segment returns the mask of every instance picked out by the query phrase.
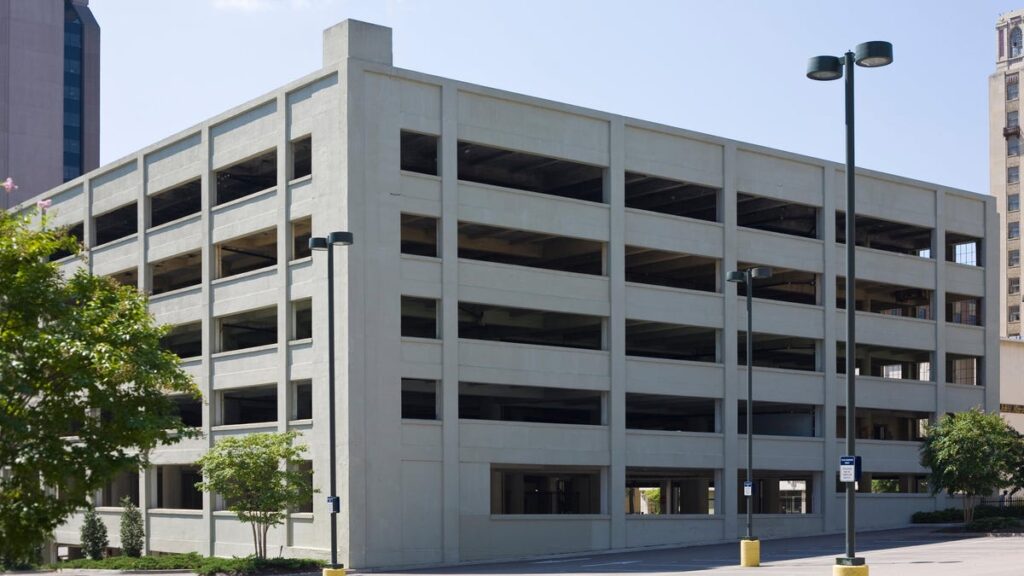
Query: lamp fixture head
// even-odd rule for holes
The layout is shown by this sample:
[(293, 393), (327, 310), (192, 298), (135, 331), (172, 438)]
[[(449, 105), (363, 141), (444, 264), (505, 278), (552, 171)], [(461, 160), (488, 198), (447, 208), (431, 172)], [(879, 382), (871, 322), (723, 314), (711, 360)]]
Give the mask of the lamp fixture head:
[(746, 271), (729, 271), (726, 279), (728, 282), (741, 283), (746, 283)]
[(773, 269), (770, 267), (757, 267), (750, 269), (752, 279), (770, 279), (773, 274)]
[(884, 41), (869, 41), (856, 46), (854, 50), (856, 64), (863, 67), (878, 67), (885, 66), (892, 63), (893, 59), (893, 49), (891, 43)]
[(809, 79), (821, 81), (827, 81), (839, 79), (843, 76), (843, 63), (840, 58), (833, 56), (817, 56), (809, 59), (806, 74)]
[(328, 243), (326, 237), (310, 237), (308, 243), (308, 245), (311, 250), (326, 250), (328, 247)]
[(345, 246), (352, 245), (354, 240), (352, 232), (343, 231), (339, 232), (332, 232), (327, 235), (327, 243), (334, 245), (341, 245)]

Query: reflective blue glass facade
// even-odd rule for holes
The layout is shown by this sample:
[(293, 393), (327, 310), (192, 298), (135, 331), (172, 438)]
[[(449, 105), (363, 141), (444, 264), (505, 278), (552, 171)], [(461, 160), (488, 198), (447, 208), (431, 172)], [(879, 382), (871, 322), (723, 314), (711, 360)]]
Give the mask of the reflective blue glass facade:
[(83, 173), (82, 143), (83, 139), (82, 119), (83, 115), (83, 76), (82, 72), (83, 62), (83, 25), (82, 20), (74, 6), (67, 0), (65, 1), (64, 36), (64, 67), (63, 80), (64, 88), (63, 111), (63, 180), (67, 181), (75, 178)]

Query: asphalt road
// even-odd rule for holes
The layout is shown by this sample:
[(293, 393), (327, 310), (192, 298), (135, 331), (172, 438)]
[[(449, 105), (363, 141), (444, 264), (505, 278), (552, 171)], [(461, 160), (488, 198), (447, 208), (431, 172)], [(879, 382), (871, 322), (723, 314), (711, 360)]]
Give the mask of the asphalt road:
[[(763, 541), (760, 568), (742, 568), (738, 566), (739, 556), (738, 543), (733, 544), (587, 555), (539, 560), (415, 570), (393, 574), (478, 575), (509, 574), (666, 574), (683, 572), (696, 575), (831, 575), (836, 556), (842, 556), (844, 549), (844, 536), (835, 535)], [(933, 527), (858, 533), (857, 555), (866, 557), (871, 576), (940, 576), (944, 575), (997, 576), (1024, 576), (1024, 536), (966, 536), (937, 533)]]

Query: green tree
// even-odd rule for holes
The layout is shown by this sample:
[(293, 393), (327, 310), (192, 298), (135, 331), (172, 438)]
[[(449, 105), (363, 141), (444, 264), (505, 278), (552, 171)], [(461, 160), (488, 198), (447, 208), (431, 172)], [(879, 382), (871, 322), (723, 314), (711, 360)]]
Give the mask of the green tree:
[(299, 469), (304, 460), (305, 447), (292, 445), (297, 433), (293, 431), (285, 433), (265, 433), (225, 438), (219, 441), (198, 462), (202, 469), (204, 481), (196, 485), (202, 490), (220, 495), (240, 521), (251, 525), (256, 557), (267, 558), (267, 533), (271, 527), (283, 523), (286, 509), (297, 507), (307, 502), (313, 493), (306, 474)]
[(96, 560), (102, 559), (105, 552), (109, 544), (106, 526), (96, 513), (94, 508), (90, 507), (85, 510), (83, 523), (80, 529), (81, 545), (83, 553), (91, 559)]
[(122, 553), (126, 556), (131, 557), (141, 557), (145, 534), (142, 515), (138, 508), (134, 504), (129, 497), (125, 496), (121, 501), (122, 510), (120, 526), (120, 536)]
[(964, 522), (970, 522), (973, 516), (973, 498), (990, 494), (1013, 483), (1022, 448), (1020, 435), (1007, 424), (998, 413), (985, 413), (977, 407), (969, 411), (943, 416), (939, 422), (928, 427), (927, 435), (921, 449), (921, 463), (930, 469), (929, 486), (933, 495), (944, 489), (952, 493), (959, 493), (963, 496)]
[(121, 472), (141, 468), (150, 449), (197, 433), (183, 424), (166, 392), (199, 394), (193, 380), (179, 367), (179, 359), (159, 346), (166, 329), (155, 325), (144, 294), (81, 270), (67, 277), (48, 258), (59, 251), (78, 252), (77, 242), (63, 230), (47, 228), (45, 214), (14, 215), (0, 211), (0, 471), (0, 565), (15, 565), (33, 557), (50, 533), (76, 511), (89, 505), (88, 497)]

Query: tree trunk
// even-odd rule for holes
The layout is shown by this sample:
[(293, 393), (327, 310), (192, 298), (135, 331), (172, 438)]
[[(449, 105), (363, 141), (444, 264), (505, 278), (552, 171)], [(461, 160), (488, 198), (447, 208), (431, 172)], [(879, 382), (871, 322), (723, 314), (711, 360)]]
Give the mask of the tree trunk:
[(970, 523), (973, 519), (973, 514), (972, 497), (964, 492), (963, 499), (963, 503), (964, 521), (965, 525)]
[(265, 524), (263, 528), (262, 538), (263, 542), (263, 559), (266, 559), (267, 555), (267, 535), (269, 530), (270, 524)]
[(254, 521), (250, 523), (251, 527), (254, 544), (255, 552), (258, 558), (259, 554), (259, 542), (256, 524)]

